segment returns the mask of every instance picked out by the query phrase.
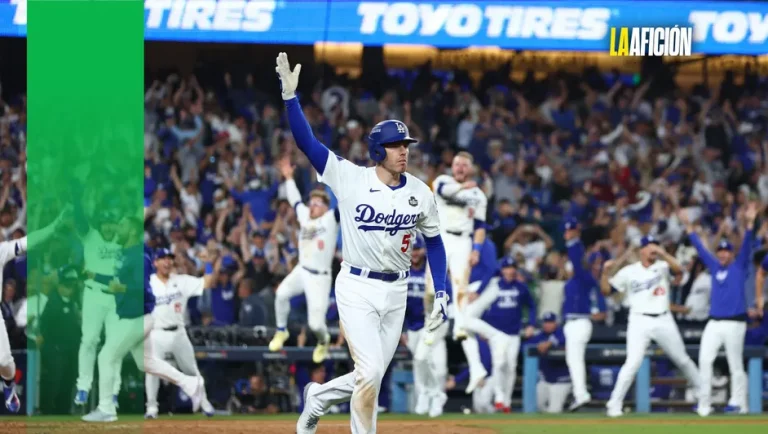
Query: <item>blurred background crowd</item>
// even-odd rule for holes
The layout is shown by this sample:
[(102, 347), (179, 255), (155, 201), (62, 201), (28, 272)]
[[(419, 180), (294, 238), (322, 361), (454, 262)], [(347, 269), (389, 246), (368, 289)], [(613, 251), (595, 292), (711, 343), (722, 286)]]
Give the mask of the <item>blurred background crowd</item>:
[[(360, 165), (370, 165), (365, 138), (371, 126), (384, 119), (402, 119), (420, 143), (411, 149), (408, 171), (427, 183), (447, 172), (456, 151), (470, 151), (476, 163), (475, 179), (489, 198), (488, 215), (489, 234), (500, 255), (513, 255), (524, 270), (541, 311), (560, 311), (563, 287), (571, 272), (564, 251), (562, 221), (572, 216), (580, 221), (590, 267), (598, 274), (603, 262), (639, 245), (641, 236), (653, 233), (687, 270), (671, 301), (687, 307), (677, 316), (681, 322), (703, 323), (708, 315), (708, 275), (688, 241), (676, 212), (686, 208), (710, 246), (726, 237), (738, 250), (744, 230), (743, 214), (748, 201), (759, 201), (763, 225), (756, 229), (753, 264), (759, 263), (768, 247), (768, 81), (748, 73), (742, 82), (729, 75), (719, 84), (682, 89), (673, 84), (672, 71), (661, 69), (641, 77), (587, 68), (580, 74), (557, 72), (538, 80), (531, 71), (523, 81), (513, 82), (506, 66), (475, 80), (460, 72), (435, 71), (428, 64), (416, 71), (378, 71), (353, 78), (317, 64), (313, 75), (301, 75), (300, 100), (316, 136), (336, 153)], [(205, 345), (218, 339), (199, 330), (228, 326), (264, 327), (263, 345), (274, 322), (275, 288), (297, 262), (297, 217), (286, 200), (281, 176), (272, 164), (287, 156), (296, 164), (295, 180), (305, 199), (313, 188), (325, 189), (304, 156), (297, 150), (285, 118), (277, 80), (261, 80), (262, 75), (207, 68), (196, 76), (173, 73), (148, 79), (145, 97), (145, 170), (144, 191), (147, 244), (173, 249), (178, 272), (202, 275), (204, 250), (219, 250), (217, 285), (188, 303), (188, 322), (195, 344)], [(28, 217), (25, 212), (25, 94), (3, 93), (0, 102), (0, 239), (23, 237)], [(23, 258), (4, 268), (2, 311), (15, 348), (23, 348), (28, 338), (35, 345), (46, 345), (29, 312), (43, 313), (48, 292), (59, 284), (46, 276), (63, 264), (36, 264), (28, 276)], [(332, 375), (333, 364), (281, 367), (252, 363), (228, 376), (230, 387), (210, 400), (239, 412), (273, 412), (289, 410), (291, 405), (266, 395), (267, 377), (318, 378)], [(609, 298), (605, 326), (626, 323), (626, 307)], [(300, 330), (307, 320), (302, 295), (293, 300), (289, 324)], [(288, 345), (311, 346), (312, 334), (295, 333)], [(460, 350), (450, 352), (452, 365), (464, 362)], [(327, 316), (331, 325), (337, 320), (333, 300)], [(289, 384), (273, 380), (268, 387), (288, 390)], [(747, 288), (753, 289), (756, 266), (752, 266)], [(333, 272), (338, 272), (342, 239)]]

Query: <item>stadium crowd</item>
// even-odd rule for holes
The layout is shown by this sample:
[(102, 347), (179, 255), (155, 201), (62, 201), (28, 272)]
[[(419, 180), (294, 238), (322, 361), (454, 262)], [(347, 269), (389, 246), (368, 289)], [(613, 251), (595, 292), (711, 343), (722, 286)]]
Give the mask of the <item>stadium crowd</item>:
[[(402, 119), (420, 142), (410, 150), (409, 171), (430, 185), (438, 175), (448, 173), (454, 155), (461, 150), (472, 154), (476, 167), (474, 178), (489, 198), (487, 230), (500, 255), (517, 259), (542, 312), (560, 312), (563, 287), (570, 274), (561, 222), (572, 217), (579, 221), (590, 267), (598, 274), (604, 262), (638, 246), (643, 235), (653, 234), (687, 269), (672, 301), (680, 305), (678, 321), (703, 323), (708, 317), (710, 277), (688, 241), (677, 212), (685, 209), (710, 247), (725, 237), (738, 249), (744, 232), (744, 211), (751, 200), (761, 204), (747, 294), (753, 307), (756, 269), (768, 247), (768, 83), (748, 75), (741, 85), (730, 77), (713, 87), (699, 86), (686, 91), (672, 85), (668, 70), (637, 82), (615, 73), (552, 74), (538, 81), (531, 72), (523, 82), (511, 82), (507, 70), (488, 73), (477, 83), (464, 74), (433, 71), (427, 66), (418, 71), (398, 72), (361, 80), (334, 74), (330, 68), (323, 69), (322, 80), (304, 80), (300, 85), (302, 107), (317, 137), (337, 154), (360, 165), (370, 165), (365, 139), (371, 126), (384, 119)], [(296, 164), (295, 180), (304, 198), (313, 189), (325, 189), (302, 153), (298, 152), (285, 118), (277, 82), (258, 82), (253, 75), (223, 73), (202, 82), (193, 75), (172, 74), (150, 82), (145, 95), (145, 187), (146, 242), (153, 247), (169, 247), (175, 254), (176, 268), (191, 274), (203, 274), (203, 251), (218, 251), (216, 287), (189, 301), (189, 326), (274, 326), (275, 289), (296, 261), (298, 223), (274, 164), (286, 156)], [(25, 97), (5, 94), (0, 106), (0, 233), (3, 240), (23, 236), (26, 226)], [(16, 349), (25, 345), (24, 329), (33, 342), (44, 343), (26, 312), (43, 312), (51, 283), (26, 272), (24, 258), (4, 268), (2, 311)], [(236, 388), (236, 412), (276, 412), (281, 405), (263, 397), (263, 372), (248, 372)], [(609, 297), (606, 325), (626, 322), (626, 307)], [(303, 295), (292, 300), (290, 324), (307, 324)], [(310, 345), (311, 333), (290, 340), (289, 345)], [(331, 303), (329, 322), (337, 319)], [(302, 376), (316, 376), (316, 366)], [(334, 275), (340, 261), (340, 238)], [(758, 314), (754, 308), (749, 315), (757, 322)]]

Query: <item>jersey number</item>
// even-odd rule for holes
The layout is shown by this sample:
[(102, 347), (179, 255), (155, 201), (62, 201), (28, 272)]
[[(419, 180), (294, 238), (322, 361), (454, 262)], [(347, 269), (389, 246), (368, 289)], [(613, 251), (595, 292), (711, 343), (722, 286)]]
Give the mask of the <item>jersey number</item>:
[(656, 296), (662, 296), (666, 294), (666, 292), (665, 288), (661, 287), (658, 287), (654, 290), (653, 295)]
[(410, 245), (410, 242), (411, 234), (406, 234), (403, 237), (401, 250), (404, 254), (405, 253), (407, 252)]
[(473, 208), (469, 208), (468, 211), (468, 216), (470, 219), (474, 218), (475, 213), (475, 209)]
[(174, 309), (176, 313), (181, 313), (182, 309), (182, 305), (180, 302), (176, 302), (174, 305)]
[(323, 240), (318, 240), (318, 250), (323, 250), (324, 248), (324, 244)]

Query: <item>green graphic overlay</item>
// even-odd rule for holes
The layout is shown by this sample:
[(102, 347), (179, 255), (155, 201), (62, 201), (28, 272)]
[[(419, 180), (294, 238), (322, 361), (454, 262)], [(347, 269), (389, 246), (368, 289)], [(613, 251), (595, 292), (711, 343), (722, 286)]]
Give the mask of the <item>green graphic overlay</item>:
[[(28, 295), (43, 293), (48, 297), (45, 309), (29, 307), (29, 324), (36, 324), (28, 344), (27, 380), (22, 391), (27, 402), (21, 413), (31, 410), (41, 414), (85, 414), (99, 406), (99, 380), (114, 378), (108, 396), (119, 392), (120, 414), (143, 412), (143, 374), (138, 371), (130, 353), (107, 373), (98, 366), (111, 359), (101, 349), (106, 343), (103, 330), (117, 330), (120, 335), (143, 335), (143, 321), (130, 322), (130, 332), (116, 317), (116, 297), (108, 292), (121, 263), (137, 264), (143, 272), (143, 249), (124, 249), (118, 239), (130, 231), (142, 231), (143, 211), (143, 15), (143, 1), (28, 1), (28, 241)], [(90, 391), (86, 404), (74, 405), (77, 386)], [(141, 287), (126, 291), (143, 291)]]

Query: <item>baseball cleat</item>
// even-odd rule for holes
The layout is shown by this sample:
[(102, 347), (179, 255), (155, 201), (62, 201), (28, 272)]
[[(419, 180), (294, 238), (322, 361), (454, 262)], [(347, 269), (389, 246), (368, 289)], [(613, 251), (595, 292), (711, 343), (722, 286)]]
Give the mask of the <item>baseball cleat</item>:
[(17, 413), (20, 409), (20, 401), (16, 393), (15, 387), (15, 383), (13, 382), (8, 383), (4, 382), (3, 387), (5, 405), (8, 411), (12, 413)]
[(190, 398), (192, 403), (192, 407), (193, 413), (196, 413), (200, 408), (206, 396), (204, 380), (202, 376), (198, 376), (197, 379), (198, 384), (195, 392)]
[(289, 339), (290, 335), (288, 331), (277, 331), (273, 337), (269, 344), (269, 349), (272, 353), (278, 351), (282, 349), (285, 342)]
[(415, 404), (414, 413), (418, 415), (425, 415), (429, 413), (430, 409), (430, 397), (426, 394), (422, 393), (417, 396), (416, 406)]
[(568, 409), (569, 412), (574, 412), (578, 410), (587, 404), (591, 401), (591, 397), (585, 397), (583, 398), (575, 399), (571, 404)]
[(81, 421), (88, 422), (105, 423), (114, 422), (118, 420), (117, 415), (115, 414), (109, 414), (105, 413), (98, 409), (97, 409), (82, 417)]
[(738, 406), (727, 405), (724, 409), (724, 413), (729, 414), (747, 414), (747, 413), (746, 409), (742, 409), (742, 407)]
[(215, 410), (211, 403), (206, 399), (203, 399), (202, 403), (201, 404), (201, 408), (204, 414), (208, 417), (213, 417), (215, 413)]
[(468, 333), (463, 329), (459, 329), (455, 331), (453, 338), (454, 340), (459, 342), (464, 340), (468, 338)]
[(607, 406), (607, 413), (606, 413), (608, 417), (614, 418), (623, 416), (623, 412), (621, 408), (619, 408), (612, 406)]
[(707, 407), (701, 406), (697, 404), (693, 407), (693, 411), (702, 417), (706, 417), (710, 415), (712, 411), (711, 407)]
[(146, 419), (157, 419), (158, 415), (158, 408), (154, 407), (150, 407), (149, 409), (148, 407), (144, 417)]
[(310, 413), (310, 407), (308, 404), (310, 388), (318, 383), (311, 382), (306, 385), (303, 392), (304, 402), (304, 407), (303, 411), (300, 415), (296, 428), (296, 434), (315, 434), (317, 430), (317, 425), (319, 421), (319, 417), (313, 416)]
[(470, 373), (470, 379), (467, 387), (465, 390), (465, 394), (472, 394), (477, 387), (479, 387), (488, 374), (486, 370), (484, 369), (476, 373)]
[[(329, 344), (328, 343), (324, 344), (318, 344), (315, 348), (313, 352), (312, 358), (314, 363), (322, 363), (328, 357), (329, 351)], [(270, 348), (271, 350), (271, 345)]]
[(511, 408), (506, 406), (502, 403), (495, 403), (494, 405), (495, 411), (498, 413), (502, 413), (507, 414), (511, 413)]
[(74, 404), (80, 406), (80, 405), (84, 405), (87, 403), (88, 399), (89, 392), (84, 390), (78, 390), (77, 392), (74, 400)]
[(441, 416), (443, 413), (444, 406), (448, 399), (446, 393), (441, 393), (436, 396), (431, 400), (431, 404), (429, 410), (429, 417), (434, 418)]

